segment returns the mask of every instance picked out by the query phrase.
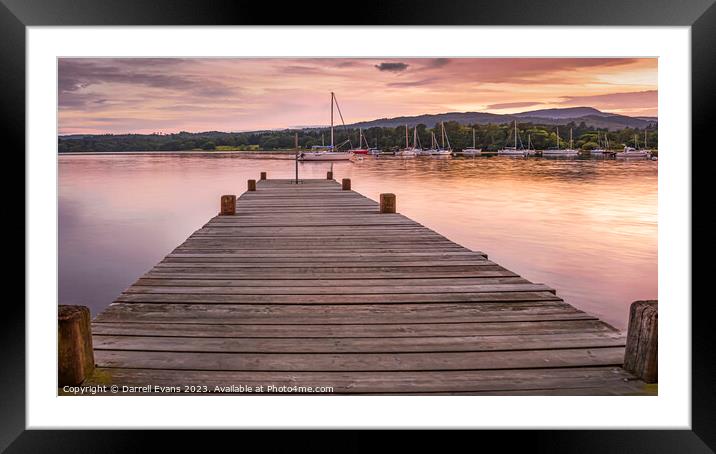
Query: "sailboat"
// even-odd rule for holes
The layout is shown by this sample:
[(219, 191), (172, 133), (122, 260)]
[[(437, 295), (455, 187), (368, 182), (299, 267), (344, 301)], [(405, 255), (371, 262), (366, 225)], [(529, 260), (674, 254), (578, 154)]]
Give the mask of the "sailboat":
[(414, 129), (414, 135), (413, 146), (409, 148), (408, 137), (408, 126), (406, 123), (406, 147), (403, 149), (396, 152), (396, 156), (399, 156), (405, 158), (414, 158), (417, 154), (420, 149), (417, 146), (418, 139), (417, 138), (417, 125)]
[(437, 148), (437, 143), (434, 132), (431, 131), (431, 145), (430, 149), (424, 149), (420, 148), (420, 149), (416, 151), (416, 154), (420, 156), (429, 156), (433, 154), (433, 153)]
[(326, 161), (349, 160), (353, 157), (353, 153), (350, 151), (336, 151), (336, 147), (334, 144), (334, 103), (343, 122), (342, 112), (341, 114), (334, 92), (331, 92), (331, 123), (330, 127), (331, 133), (331, 142), (329, 146), (313, 146), (310, 152), (308, 151), (300, 153), (297, 159), (303, 161)]
[(431, 131), (431, 144), (430, 148), (425, 150), (421, 150), (421, 155), (431, 155), (438, 150), (437, 141), (435, 135), (433, 131)]
[[(444, 122), (441, 122), (441, 133), (442, 147), (431, 150), (431, 155), (442, 156), (448, 156), (452, 154), (452, 150), (449, 141), (449, 137), (448, 137), (444, 126)], [(447, 148), (444, 147), (447, 140)]]
[(477, 156), (481, 155), (482, 150), (480, 149), (475, 148), (476, 144), (475, 137), (475, 130), (476, 129), (472, 128), (472, 136), (473, 142), (472, 147), (463, 149), (461, 153), (461, 155), (466, 156)]
[(606, 152), (606, 151), (602, 146), (600, 139), (599, 131), (597, 131), (597, 141), (598, 147), (590, 150), (590, 155), (595, 156), (603, 156)]
[(498, 150), (498, 156), (525, 156), (524, 150), (517, 149), (518, 134), (517, 127), (517, 123), (515, 119), (514, 126), (514, 147), (505, 147), (502, 149)]
[(638, 148), (638, 141), (636, 133), (634, 136), (634, 141), (635, 147), (631, 147), (625, 146), (623, 151), (616, 153), (616, 158), (644, 158), (649, 157), (650, 153), (646, 150)]
[(365, 155), (369, 154), (370, 150), (366, 139), (365, 142), (365, 147), (363, 147), (364, 137), (362, 133), (362, 128), (359, 128), (359, 135), (358, 148), (349, 150), (351, 152), (355, 155)]
[(572, 143), (572, 131), (570, 128), (570, 147), (566, 149), (560, 149), (559, 146), (560, 141), (558, 127), (557, 128), (557, 149), (552, 149), (542, 150), (542, 157), (575, 157), (579, 154), (578, 150), (574, 150), (571, 145)]
[(531, 136), (532, 135), (528, 134), (528, 144), (527, 149), (524, 150), (524, 155), (527, 156), (536, 156), (537, 154), (537, 150), (533, 149), (531, 145)]
[[(372, 155), (376, 156), (381, 154), (381, 151), (379, 147), (378, 149), (378, 138), (376, 138), (375, 141), (375, 147), (371, 148), (369, 148), (369, 154)], [(366, 142), (367, 144), (367, 139)]]

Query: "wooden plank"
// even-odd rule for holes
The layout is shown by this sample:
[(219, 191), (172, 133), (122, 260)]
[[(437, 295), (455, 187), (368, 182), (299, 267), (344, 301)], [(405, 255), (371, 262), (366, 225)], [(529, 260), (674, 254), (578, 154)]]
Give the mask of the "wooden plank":
[[(264, 281), (279, 280), (289, 280), (295, 285), (304, 280), (336, 280), (345, 274), (341, 272), (303, 271), (299, 274), (294, 271), (271, 271), (248, 269), (221, 270), (216, 268), (205, 270), (194, 268), (185, 269), (179, 268), (173, 268), (156, 271), (151, 271), (145, 274), (142, 278), (151, 279), (242, 279), (252, 280), (260, 279)], [(420, 272), (412, 271), (353, 272), (349, 274), (357, 284), (362, 280), (368, 281), (373, 280), (418, 281), (436, 279), (452, 278), (459, 279), (478, 279), (483, 277), (516, 276), (510, 271), (504, 271), (495, 267), (485, 267), (485, 270), (465, 272), (445, 272), (425, 270)]]
[(550, 292), (542, 292), (516, 291), (510, 292), (453, 293), (377, 294), (345, 294), (341, 295), (327, 294), (227, 294), (205, 293), (123, 293), (117, 298), (116, 302), (183, 303), (234, 304), (312, 304), (316, 305), (335, 304), (381, 304), (385, 305), (413, 303), (454, 303), (458, 302), (475, 303), (498, 302), (533, 301), (562, 301)]
[(370, 287), (360, 286), (307, 287), (291, 286), (287, 287), (247, 286), (232, 287), (226, 286), (200, 286), (184, 287), (158, 286), (154, 287), (137, 285), (133, 285), (123, 293), (128, 294), (140, 293), (145, 294), (187, 294), (236, 295), (348, 295), (378, 294), (387, 297), (392, 297), (397, 294), (422, 294), (426, 293), (445, 294), (454, 293), (515, 292), (531, 292), (550, 291), (550, 288), (542, 284), (533, 284), (521, 278), (484, 278), (488, 281), (499, 281), (503, 279), (517, 280), (517, 283), (490, 283), (471, 285), (414, 286), (408, 285), (374, 286)]
[(317, 324), (250, 324), (252, 320), (238, 320), (238, 324), (231, 324), (229, 320), (210, 323), (144, 322), (139, 318), (128, 321), (111, 322), (111, 317), (104, 316), (102, 321), (95, 321), (92, 327), (93, 333), (99, 335), (212, 337), (241, 338), (353, 338), (428, 337), (432, 336), (447, 337), (453, 336), (530, 335), (572, 333), (605, 333), (609, 336), (620, 333), (607, 325), (595, 319), (567, 320), (516, 321), (443, 323), (430, 321), (426, 323), (384, 323), (364, 324), (356, 323), (346, 324), (325, 323)]
[(424, 269), (440, 268), (458, 271), (468, 270), (476, 266), (495, 266), (494, 262), (479, 258), (468, 261), (463, 260), (459, 261), (385, 261), (378, 263), (364, 262), (358, 261), (349, 263), (312, 261), (289, 262), (279, 261), (270, 261), (246, 263), (226, 262), (213, 263), (209, 262), (162, 262), (156, 265), (154, 269), (167, 268), (264, 268), (278, 269), (295, 268), (301, 268), (302, 272), (308, 268), (316, 269), (339, 268), (349, 274), (353, 269), (366, 268), (377, 270), (400, 267), (401, 268)]
[(400, 305), (394, 310), (385, 309), (377, 305), (354, 305), (342, 307), (334, 305), (273, 306), (241, 304), (215, 304), (117, 303), (112, 305), (96, 318), (96, 321), (113, 322), (239, 323), (248, 324), (370, 324), (435, 323), (491, 322), (567, 320), (595, 320), (595, 317), (564, 304), (541, 305), (515, 303), (508, 305), (447, 305), (431, 305), (427, 307), (423, 305)]
[(573, 348), (625, 347), (625, 338), (622, 334), (587, 333), (567, 334), (562, 333), (539, 335), (498, 335), (488, 336), (384, 338), (319, 338), (315, 339), (299, 338), (189, 338), (185, 337), (123, 336), (93, 335), (93, 345), (96, 350), (161, 351), (182, 352), (259, 353), (366, 353), (413, 352), (437, 352), (535, 350)]
[(147, 351), (96, 350), (95, 359), (98, 367), (124, 367), (190, 370), (285, 371), (330, 371), (465, 370), (513, 369), (551, 367), (622, 366), (624, 347), (606, 347), (603, 348), (484, 352), (363, 353), (359, 355), (339, 353), (313, 354), (295, 353), (286, 354), (280, 353), (265, 354), (245, 353), (238, 354), (226, 353), (157, 352)]
[(224, 393), (231, 390), (230, 385), (287, 387), (299, 386), (332, 387), (334, 394), (381, 394), (385, 393), (408, 394), (439, 393), (501, 393), (514, 394), (530, 392), (556, 394), (555, 390), (564, 390), (565, 394), (573, 395), (583, 389), (588, 396), (598, 390), (625, 390), (637, 393), (644, 387), (619, 368), (611, 367), (587, 367), (582, 368), (502, 370), (434, 371), (413, 372), (409, 371), (387, 372), (263, 372), (171, 370), (104, 368), (97, 371), (96, 377), (86, 383), (97, 385), (105, 384), (108, 379), (115, 383), (137, 386), (147, 384), (162, 386), (204, 385), (210, 393)]
[(352, 287), (365, 286), (369, 287), (394, 285), (409, 286), (417, 288), (427, 286), (439, 285), (445, 282), (469, 285), (479, 285), (483, 283), (528, 282), (521, 278), (510, 275), (509, 272), (493, 271), (491, 275), (479, 277), (461, 278), (434, 278), (414, 279), (410, 278), (400, 279), (339, 279), (259, 279), (224, 279), (214, 278), (200, 279), (162, 278), (146, 276), (136, 281), (134, 285), (154, 287), (163, 286), (220, 286), (235, 287), (239, 286), (260, 287), (326, 287), (343, 286)]

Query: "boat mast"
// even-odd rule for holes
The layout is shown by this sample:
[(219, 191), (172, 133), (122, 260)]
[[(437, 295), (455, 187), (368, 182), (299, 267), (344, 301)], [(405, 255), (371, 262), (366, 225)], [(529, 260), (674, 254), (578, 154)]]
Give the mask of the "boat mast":
[(405, 134), (406, 144), (405, 148), (408, 149), (409, 146), (408, 141), (408, 125), (406, 124)]
[(531, 148), (531, 136), (532, 135), (528, 134), (528, 148), (526, 149), (530, 150)]
[(646, 150), (647, 146), (647, 131), (645, 128), (645, 134), (644, 147)]
[(416, 127), (414, 129), (414, 135), (413, 148), (416, 149), (417, 149), (417, 124)]
[(559, 134), (558, 126), (556, 127), (557, 137), (557, 150), (559, 150), (560, 143), (559, 140), (560, 139)]
[(476, 129), (472, 128), (473, 148), (474, 149), (476, 144), (475, 141), (475, 130)]
[(573, 148), (572, 130), (572, 128), (570, 128), (570, 129), (570, 150), (574, 149)]
[(335, 93), (331, 92), (331, 151), (333, 151), (334, 141), (334, 134), (333, 117), (334, 113), (333, 112), (334, 98), (334, 94)]
[(445, 146), (445, 133), (444, 122), (441, 122), (441, 135), (442, 147), (444, 150)]

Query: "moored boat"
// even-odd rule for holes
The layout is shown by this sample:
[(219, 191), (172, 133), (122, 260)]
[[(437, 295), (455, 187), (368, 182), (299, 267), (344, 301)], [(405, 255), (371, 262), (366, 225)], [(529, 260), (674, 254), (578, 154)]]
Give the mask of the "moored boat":
[(518, 149), (518, 138), (517, 123), (515, 119), (514, 124), (514, 147), (509, 147), (505, 146), (497, 152), (498, 156), (503, 156), (524, 157), (525, 155), (524, 149)]
[(336, 151), (337, 148), (334, 144), (334, 103), (342, 120), (342, 114), (338, 105), (334, 92), (331, 92), (331, 122), (330, 126), (331, 136), (331, 141), (329, 146), (313, 146), (311, 150), (299, 154), (296, 159), (303, 161), (329, 161), (350, 160), (354, 155), (354, 153), (350, 151)]
[(412, 147), (409, 146), (408, 139), (408, 126), (406, 123), (406, 147), (403, 149), (396, 152), (395, 155), (404, 158), (415, 158), (420, 150), (417, 145), (418, 140), (417, 137), (417, 126), (415, 127), (414, 132), (414, 142)]
[[(542, 157), (576, 157), (579, 155), (579, 151), (574, 149), (570, 146), (570, 148), (564, 149), (559, 148), (560, 144), (558, 126), (557, 129), (557, 149), (547, 149), (542, 151)], [(572, 139), (572, 131), (570, 128), (570, 143), (571, 145)]]
[(355, 155), (366, 155), (370, 153), (370, 149), (366, 139), (365, 143), (365, 147), (363, 147), (364, 137), (362, 133), (362, 128), (359, 128), (359, 135), (358, 148), (352, 149), (348, 151), (352, 152)]
[(459, 153), (460, 155), (468, 157), (480, 156), (482, 152), (482, 150), (476, 148), (475, 134), (475, 130), (476, 129), (472, 128), (472, 136), (473, 142), (472, 147), (462, 149)]
[(637, 134), (634, 137), (634, 143), (635, 147), (625, 146), (622, 152), (616, 153), (616, 158), (620, 159), (635, 158), (647, 158), (651, 156), (648, 150), (638, 148), (638, 143)]
[[(430, 149), (430, 154), (434, 156), (452, 156), (452, 149), (450, 145), (448, 136), (444, 127), (444, 123), (441, 121), (441, 134), (442, 146), (440, 147), (437, 146), (437, 142), (433, 132), (433, 136), (434, 148)], [(447, 148), (446, 145), (446, 140), (447, 142)]]

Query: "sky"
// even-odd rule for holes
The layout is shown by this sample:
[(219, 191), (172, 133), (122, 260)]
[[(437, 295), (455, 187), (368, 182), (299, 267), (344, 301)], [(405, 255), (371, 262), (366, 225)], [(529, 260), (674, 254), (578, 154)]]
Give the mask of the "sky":
[(328, 125), (330, 121), (330, 91), (335, 93), (346, 124), (376, 119), (410, 115), (473, 111), (506, 114), (538, 109), (589, 106), (603, 111), (633, 116), (657, 116), (657, 58), (292, 58), (257, 59), (253, 58), (63, 58), (58, 60), (58, 84), (59, 134), (158, 133), (217, 131), (245, 131)]

